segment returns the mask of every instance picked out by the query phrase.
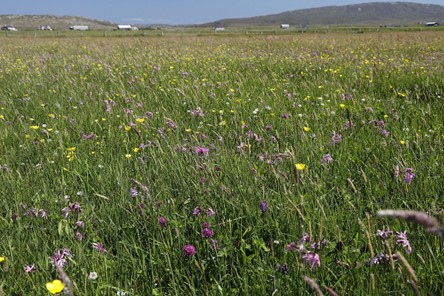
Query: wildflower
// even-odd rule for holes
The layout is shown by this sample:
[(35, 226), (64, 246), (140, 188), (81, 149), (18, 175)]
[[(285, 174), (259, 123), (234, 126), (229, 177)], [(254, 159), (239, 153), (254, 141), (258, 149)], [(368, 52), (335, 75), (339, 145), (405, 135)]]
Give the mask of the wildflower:
[(400, 140), (400, 144), (403, 145), (407, 144), (406, 143), (406, 141), (404, 140)]
[(67, 247), (62, 249), (59, 249), (54, 252), (52, 256), (49, 257), (49, 259), (52, 265), (57, 266), (63, 267), (67, 266), (68, 262), (68, 259), (70, 259), (74, 257), (74, 256)]
[(36, 269), (34, 264), (30, 265), (25, 265), (24, 268), (25, 273), (28, 273), (35, 272)]
[(312, 270), (317, 266), (318, 267), (320, 267), (320, 259), (318, 254), (314, 253), (306, 253), (303, 257), (310, 266)]
[(305, 232), (302, 236), (300, 242), (301, 240), (301, 244), (303, 244), (310, 241), (310, 236), (306, 233)]
[(396, 242), (403, 245), (407, 250), (407, 253), (411, 253), (412, 249), (407, 237), (406, 231), (402, 232), (397, 232), (396, 234), (397, 238), (398, 238)]
[(212, 238), (210, 237), (214, 236), (214, 231), (209, 228), (205, 227), (207, 228), (203, 228), (201, 233), (202, 235), (202, 237), (207, 238)]
[(409, 185), (410, 185), (412, 181), (415, 176), (414, 172), (413, 174), (413, 169), (411, 168), (405, 168), (404, 171), (404, 181)]
[(51, 294), (57, 294), (63, 291), (64, 287), (65, 287), (64, 283), (61, 280), (57, 279), (51, 282), (46, 283), (46, 287)]
[(1, 263), (5, 261), (5, 257), (4, 256), (0, 256), (0, 263)]
[(162, 227), (166, 227), (168, 223), (167, 219), (161, 216), (161, 217), (158, 218), (158, 224)]
[(209, 150), (208, 148), (203, 147), (195, 146), (194, 149), (197, 155), (198, 154), (200, 156), (208, 156)]
[(295, 163), (295, 168), (296, 166), (297, 171), (303, 171), (305, 169), (306, 165), (302, 163), (297, 163), (296, 165)]
[(385, 227), (384, 226), (383, 229), (384, 230), (377, 230), (377, 236), (381, 237), (383, 240), (387, 240), (388, 237), (392, 234), (393, 234), (393, 230), (392, 232), (388, 226), (386, 231)]
[(339, 106), (341, 106), (339, 107), (343, 109), (346, 108), (346, 105), (341, 103)]
[(98, 277), (98, 276), (96, 272), (90, 272), (88, 278), (88, 279), (92, 280), (96, 280)]
[(92, 247), (100, 252), (98, 253), (105, 254), (108, 252), (106, 248), (104, 247), (102, 243), (93, 243), (92, 245), (94, 246)]
[(304, 126), (303, 129), (305, 132), (309, 132), (311, 129), (308, 127)]
[(136, 188), (131, 188), (130, 191), (130, 196), (134, 198), (137, 197), (138, 193), (138, 192)]
[(79, 220), (77, 221), (76, 222), (76, 226), (83, 228), (84, 226), (84, 222), (80, 220)]
[(67, 157), (68, 161), (70, 161), (70, 162), (74, 160), (75, 156), (75, 155), (73, 151), (69, 151), (66, 157)]
[(128, 160), (129, 159), (133, 156), (130, 154), (125, 154), (125, 156)]
[(67, 150), (71, 152), (74, 152), (76, 149), (76, 147), (69, 147)]
[(380, 129), (379, 132), (382, 137), (388, 137), (389, 136), (389, 132), (388, 131), (384, 129)]
[(211, 208), (208, 208), (206, 213), (207, 217), (209, 217), (215, 215), (215, 211)]
[(143, 118), (137, 118), (136, 121), (138, 123), (142, 123), (146, 120)]
[(301, 248), (294, 242), (292, 242), (288, 244), (286, 248), (286, 252), (287, 251), (299, 250)]
[(322, 157), (321, 162), (322, 163), (328, 164), (332, 162), (334, 161), (332, 160), (334, 160), (330, 154), (326, 154)]
[(39, 128), (39, 126), (37, 125), (33, 125), (28, 127), (33, 130), (38, 130)]
[(333, 132), (333, 135), (331, 139), (332, 140), (332, 144), (336, 144), (342, 142), (342, 135), (335, 132)]
[(192, 245), (185, 245), (183, 249), (183, 255), (187, 257), (191, 257), (191, 256), (195, 255), (196, 251), (194, 246)]
[(195, 207), (193, 211), (193, 215), (196, 216), (200, 214), (202, 210), (200, 207)]
[(77, 230), (75, 237), (77, 238), (75, 239), (82, 240), (84, 239), (84, 235), (78, 231)]
[(265, 213), (268, 209), (268, 204), (266, 200), (262, 200), (259, 205), (259, 207), (262, 213)]

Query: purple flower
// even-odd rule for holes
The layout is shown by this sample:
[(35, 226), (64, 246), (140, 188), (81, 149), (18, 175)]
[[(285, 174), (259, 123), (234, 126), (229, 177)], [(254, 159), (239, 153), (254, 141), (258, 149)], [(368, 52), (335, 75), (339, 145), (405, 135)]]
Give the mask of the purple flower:
[(380, 237), (384, 240), (388, 240), (387, 239), (391, 234), (393, 234), (393, 230), (392, 232), (388, 226), (386, 231), (385, 227), (384, 226), (383, 229), (384, 230), (377, 230), (377, 231), (376, 235)]
[(342, 142), (342, 135), (338, 133), (334, 132), (333, 131), (332, 139), (331, 137), (332, 144), (336, 144)]
[(333, 158), (330, 154), (326, 154), (322, 157), (321, 162), (322, 163), (328, 164), (332, 162), (333, 162), (334, 159)]
[(302, 236), (300, 242), (301, 240), (301, 244), (303, 244), (310, 241), (310, 236), (306, 233), (305, 232)]
[(389, 136), (389, 132), (388, 131), (384, 129), (380, 129), (379, 132), (382, 137), (388, 137)]
[(36, 270), (35, 265), (33, 264), (31, 265), (25, 265), (24, 268), (25, 273), (29, 273), (37, 271)]
[(206, 213), (207, 217), (209, 217), (215, 215), (215, 211), (211, 208), (208, 208)]
[(288, 269), (287, 264), (283, 263), (285, 264), (279, 264), (278, 268), (279, 272), (284, 273), (282, 274), (286, 274), (288, 273)]
[(79, 227), (83, 228), (84, 226), (84, 222), (80, 220), (79, 219), (76, 223), (76, 226)]
[(300, 247), (294, 242), (292, 242), (288, 244), (286, 248), (286, 251), (299, 250), (300, 250)]
[(58, 266), (65, 267), (68, 263), (68, 261), (66, 260), (73, 258), (74, 256), (67, 247), (62, 249), (59, 249), (54, 252), (52, 256), (49, 257), (49, 259), (52, 265), (54, 266)]
[(194, 246), (192, 245), (185, 245), (183, 249), (183, 255), (187, 257), (191, 257), (191, 256), (195, 255), (196, 251)]
[(195, 207), (193, 211), (193, 215), (196, 216), (197, 216), (201, 213), (202, 209), (199, 207)]
[(104, 247), (102, 243), (93, 243), (92, 245), (94, 246), (92, 247), (100, 252), (98, 253), (105, 254), (108, 252), (106, 248)]
[(134, 198), (137, 197), (138, 193), (138, 192), (136, 188), (131, 188), (130, 191), (130, 196)]
[(85, 239), (84, 238), (84, 235), (78, 231), (76, 233), (76, 239), (81, 240)]
[(210, 238), (214, 236), (214, 231), (209, 228), (203, 228), (202, 231), (202, 237), (206, 238)]
[(172, 129), (177, 127), (177, 123), (173, 122), (175, 121), (169, 120), (167, 122), (167, 126)]
[(407, 237), (406, 231), (402, 232), (397, 232), (396, 234), (397, 238), (398, 238), (396, 242), (403, 245), (407, 250), (407, 253), (411, 253), (412, 251), (412, 250), (411, 246)]
[(200, 156), (208, 156), (209, 152), (209, 149), (205, 147), (195, 146), (194, 149), (196, 154), (198, 154)]
[(415, 176), (414, 172), (413, 174), (413, 169), (411, 168), (405, 168), (404, 171), (404, 181), (409, 185), (410, 185), (412, 181)]
[(158, 224), (162, 227), (166, 227), (168, 223), (167, 219), (161, 216), (161, 217), (158, 218)]
[(262, 200), (259, 205), (259, 207), (262, 213), (265, 213), (268, 209), (268, 204), (266, 200)]
[(306, 253), (303, 257), (310, 266), (312, 270), (317, 266), (318, 267), (320, 267), (320, 259), (318, 254), (314, 253)]

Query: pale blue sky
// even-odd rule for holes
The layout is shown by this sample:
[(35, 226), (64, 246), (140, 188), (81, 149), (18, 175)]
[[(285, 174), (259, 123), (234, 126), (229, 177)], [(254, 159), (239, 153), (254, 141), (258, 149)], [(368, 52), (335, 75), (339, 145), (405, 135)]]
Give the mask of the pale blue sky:
[[(43, 14), (81, 16), (120, 23), (139, 24), (197, 24), (219, 20), (225, 18), (232, 18), (247, 17), (271, 14), (292, 10), (324, 6), (356, 4), (366, 2), (373, 2), (364, 0), (352, 1), (343, 0), (331, 1), (315, 0), (305, 1), (283, 0), (0, 0), (0, 14)], [(413, 2), (427, 4), (435, 4), (444, 5), (444, 0), (419, 0), (401, 1), (383, 1), (387, 2)]]

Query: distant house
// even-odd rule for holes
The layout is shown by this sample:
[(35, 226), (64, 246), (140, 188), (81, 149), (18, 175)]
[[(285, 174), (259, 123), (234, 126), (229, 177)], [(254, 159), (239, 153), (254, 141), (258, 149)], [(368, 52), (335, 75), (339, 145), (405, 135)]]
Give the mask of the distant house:
[(41, 25), (39, 28), (39, 30), (46, 31), (46, 30), (48, 31), (52, 31), (52, 28), (48, 25)]
[(69, 29), (72, 30), (76, 30), (85, 31), (89, 30), (89, 27), (84, 25), (72, 25), (74, 26), (70, 26)]
[(431, 27), (431, 26), (435, 27), (440, 25), (439, 24), (438, 22), (428, 22), (424, 25)]
[(216, 27), (215, 30), (216, 32), (220, 31), (224, 31), (226, 29), (223, 27)]
[(281, 24), (280, 27), (282, 29), (289, 29), (290, 27), (290, 25), (288, 24)]
[(117, 25), (117, 29), (120, 30), (132, 30), (132, 26), (130, 25)]
[(10, 25), (6, 25), (4, 26), (3, 27), (2, 25), (1, 30), (10, 31), (18, 31), (16, 28)]

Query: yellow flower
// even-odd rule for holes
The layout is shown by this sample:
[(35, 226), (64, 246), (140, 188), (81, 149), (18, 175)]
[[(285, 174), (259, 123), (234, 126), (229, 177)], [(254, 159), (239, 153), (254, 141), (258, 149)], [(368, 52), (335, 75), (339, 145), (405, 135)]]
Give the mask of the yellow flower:
[(390, 116), (386, 114), (382, 117), (384, 117), (386, 119)]
[(69, 146), (68, 151), (73, 152), (76, 150), (76, 147), (70, 147)]
[(127, 154), (124, 156), (128, 159), (129, 159), (133, 156), (131, 154)]
[(0, 263), (1, 263), (5, 261), (5, 257), (4, 256), (0, 256)]
[(305, 132), (309, 132), (311, 129), (308, 127), (304, 126), (303, 129)]
[(401, 140), (400, 143), (401, 145), (405, 145), (406, 142), (403, 140)]
[(305, 169), (306, 165), (301, 163), (297, 163), (295, 166), (298, 171), (303, 171)]
[(33, 125), (29, 127), (30, 129), (35, 130), (39, 129), (39, 126), (37, 125)]
[(53, 113), (49, 114), (48, 113), (48, 117), (52, 119), (54, 119), (56, 117), (55, 114), (51, 114)]
[(143, 118), (137, 118), (136, 121), (138, 123), (143, 123), (145, 119)]
[(340, 106), (343, 110), (346, 106), (345, 104), (340, 104)]
[(136, 153), (140, 152), (141, 148), (137, 147), (136, 147), (132, 150)]
[(4, 119), (4, 116), (0, 114), (0, 119)]
[(63, 291), (65, 285), (64, 284), (61, 280), (57, 279), (51, 282), (46, 283), (46, 287), (51, 294), (57, 294)]
[(130, 131), (131, 130), (131, 126), (126, 126), (125, 124), (125, 127), (124, 127), (126, 131)]

